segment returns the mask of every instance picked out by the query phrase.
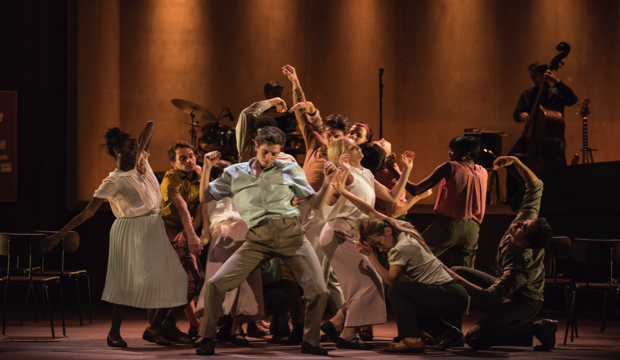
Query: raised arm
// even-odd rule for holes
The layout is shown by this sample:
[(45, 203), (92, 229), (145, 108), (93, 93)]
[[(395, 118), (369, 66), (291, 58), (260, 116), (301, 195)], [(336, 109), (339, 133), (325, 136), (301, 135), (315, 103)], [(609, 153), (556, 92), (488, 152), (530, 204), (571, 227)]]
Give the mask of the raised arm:
[(329, 161), (326, 161), (324, 167), (324, 181), (322, 186), (319, 191), (308, 197), (306, 199), (311, 207), (315, 209), (318, 209), (322, 207), (328, 195), (331, 183), (336, 172), (336, 168), (334, 164)]
[(376, 196), (381, 199), (393, 203), (399, 201), (403, 194), (408, 178), (410, 174), (415, 156), (413, 152), (409, 151), (405, 151), (401, 156), (401, 161), (403, 162), (404, 170), (398, 181), (392, 189), (389, 189), (377, 181), (375, 179), (375, 188)]
[(200, 188), (199, 198), (202, 205), (204, 206), (214, 199), (210, 192), (210, 186), (209, 186), (211, 170), (213, 167), (221, 157), (221, 154), (217, 151), (213, 151), (205, 154), (203, 171), (199, 190)]
[(386, 203), (386, 212), (389, 217), (397, 218), (402, 215), (407, 214), (408, 210), (420, 200), (429, 196), (432, 195), (432, 188), (420, 194), (412, 197), (403, 203), (399, 202), (395, 203)]
[(251, 156), (251, 150), (253, 138), (252, 131), (254, 120), (267, 110), (273, 106), (276, 106), (278, 112), (287, 112), (286, 104), (284, 100), (280, 98), (272, 98), (274, 99), (265, 100), (254, 103), (245, 109), (240, 113), (236, 129), (236, 133), (237, 149), (239, 153), (239, 161), (245, 160), (247, 161)]
[(307, 151), (313, 150), (323, 144), (324, 140), (321, 135), (322, 131), (322, 121), (317, 110), (312, 102), (307, 101), (294, 68), (288, 64), (282, 67), (283, 72), (292, 83), (293, 99), (293, 106), (288, 110), (295, 113), (297, 122), (305, 142)]
[(348, 176), (348, 170), (342, 169), (338, 169), (334, 182), (332, 185), (333, 189), (342, 196), (343, 196), (354, 205), (363, 213), (369, 216), (371, 221), (378, 220), (387, 217), (384, 215), (377, 211), (370, 205), (358, 197), (351, 193), (345, 188), (346, 184), (346, 180)]
[(512, 156), (501, 156), (496, 158), (493, 164), (493, 169), (496, 170), (503, 167), (514, 165), (525, 182), (526, 184), (530, 184), (539, 180), (537, 176), (526, 166), (516, 157)]
[(73, 219), (59, 231), (55, 234), (48, 237), (42, 241), (42, 246), (43, 250), (48, 251), (54, 248), (63, 237), (72, 230), (81, 224), (85, 221), (91, 218), (105, 200), (106, 199), (101, 198), (93, 197), (85, 209)]

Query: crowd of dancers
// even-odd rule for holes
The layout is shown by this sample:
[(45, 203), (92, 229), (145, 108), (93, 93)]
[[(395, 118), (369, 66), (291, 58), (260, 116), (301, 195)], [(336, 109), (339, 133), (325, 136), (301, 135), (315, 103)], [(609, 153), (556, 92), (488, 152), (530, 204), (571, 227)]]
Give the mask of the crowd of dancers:
[[(553, 236), (547, 221), (538, 217), (543, 184), (517, 157), (498, 157), (494, 167), (515, 166), (527, 187), (519, 212), (499, 243), (493, 276), (474, 269), (479, 229), (485, 214), (487, 171), (473, 161), (481, 150), (478, 142), (470, 137), (455, 137), (449, 144), (449, 158), (418, 184), (408, 181), (416, 154), (408, 150), (400, 155), (401, 168), (388, 140), (373, 141), (373, 130), (363, 121), (351, 125), (346, 117), (335, 113), (323, 119), (313, 103), (306, 100), (294, 68), (286, 64), (281, 70), (291, 82), (294, 106), (289, 109), (280, 97), (256, 102), (242, 112), (236, 131), (241, 162), (230, 164), (216, 150), (205, 155), (200, 168), (192, 146), (179, 140), (167, 152), (171, 166), (160, 185), (150, 166), (148, 148), (155, 125), (148, 121), (138, 140), (114, 127), (105, 134), (107, 151), (116, 160), (116, 168), (103, 182), (84, 211), (43, 243), (44, 249), (52, 249), (67, 233), (91, 217), (106, 199), (117, 219), (111, 229), (107, 278), (102, 299), (114, 304), (111, 327), (107, 339), (108, 346), (127, 347), (119, 332), (126, 307), (149, 308), (149, 323), (142, 338), (160, 345), (193, 343), (199, 355), (215, 354), (215, 338), (225, 339), (241, 347), (250, 345), (245, 335), (262, 331), (258, 324), (268, 326), (274, 343), (301, 345), (302, 353), (327, 355), (321, 341), (335, 341), (337, 348), (373, 350), (373, 326), (387, 322), (386, 295), (396, 316), (398, 333), (385, 352), (422, 352), (427, 348), (442, 350), (466, 344), (477, 350), (497, 345), (532, 346), (534, 336), (542, 343), (533, 349), (546, 351), (554, 347), (557, 321), (546, 319), (527, 323), (542, 308), (544, 280), (544, 248)], [(291, 156), (282, 152), (287, 137), (273, 118), (264, 114), (269, 110), (294, 113), (307, 149), (302, 169)], [(439, 183), (434, 220), (422, 233), (408, 223), (404, 216), (417, 201), (430, 195)], [(465, 336), (461, 331), (462, 318), (471, 301), (489, 308)], [(191, 326), (186, 333), (178, 329), (176, 322), (184, 312)], [(448, 251), (454, 266), (448, 269), (436, 257)], [(334, 317), (320, 324), (328, 304)], [(203, 250), (208, 252), (204, 269), (199, 257)]]

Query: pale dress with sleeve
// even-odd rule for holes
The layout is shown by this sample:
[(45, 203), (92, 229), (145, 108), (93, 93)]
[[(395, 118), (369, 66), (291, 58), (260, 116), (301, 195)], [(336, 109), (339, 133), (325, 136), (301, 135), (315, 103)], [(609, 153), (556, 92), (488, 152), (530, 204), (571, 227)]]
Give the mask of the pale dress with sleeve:
[[(349, 327), (379, 324), (385, 323), (387, 318), (382, 280), (366, 256), (359, 253), (355, 246), (355, 242), (359, 235), (358, 227), (364, 221), (368, 221), (368, 216), (364, 214), (354, 205), (341, 195), (327, 216), (327, 221), (321, 233), (320, 240), (321, 247), (334, 271), (343, 293), (345, 304), (338, 312), (345, 318), (344, 326)], [(352, 167), (351, 172), (354, 181), (344, 188), (362, 200), (374, 207), (375, 197), (374, 177), (369, 169), (360, 169)]]
[(162, 198), (157, 180), (148, 162), (148, 154), (145, 152), (145, 174), (140, 174), (134, 169), (125, 172), (119, 169), (111, 172), (96, 191), (94, 197), (109, 200), (111, 208), (116, 218), (110, 232), (110, 240), (107, 275), (102, 300), (116, 304), (148, 309), (174, 307), (187, 304), (187, 277), (175, 251), (169, 241), (159, 209)]
[[(207, 229), (203, 228), (203, 244), (207, 237), (206, 232), (210, 232), (212, 238), (209, 242), (205, 277), (205, 281), (211, 278), (222, 266), (229, 257), (246, 241), (245, 236), (248, 228), (235, 207), (232, 198), (226, 197), (219, 201), (213, 200), (201, 208), (203, 218), (208, 218), (211, 226)], [(257, 269), (238, 287), (226, 293), (225, 299), (222, 310), (222, 315), (230, 314), (234, 318), (240, 318), (245, 322), (263, 319), (264, 315), (262, 285), (260, 269)], [(200, 320), (204, 315), (204, 297), (206, 288), (202, 287), (196, 306), (196, 315)]]

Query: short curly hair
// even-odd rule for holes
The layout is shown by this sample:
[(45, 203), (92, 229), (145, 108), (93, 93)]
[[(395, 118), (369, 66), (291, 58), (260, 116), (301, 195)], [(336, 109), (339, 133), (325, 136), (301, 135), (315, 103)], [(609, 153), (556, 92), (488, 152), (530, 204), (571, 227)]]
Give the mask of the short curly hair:
[(540, 249), (544, 248), (551, 242), (553, 235), (553, 231), (548, 222), (546, 218), (537, 218), (528, 226), (527, 231), (524, 235), (525, 239), (529, 242), (529, 248), (536, 249)]
[(285, 145), (286, 141), (286, 136), (284, 132), (278, 128), (272, 126), (268, 126), (260, 129), (257, 134), (256, 140), (259, 147), (264, 144), (271, 144), (280, 145), (281, 149)]

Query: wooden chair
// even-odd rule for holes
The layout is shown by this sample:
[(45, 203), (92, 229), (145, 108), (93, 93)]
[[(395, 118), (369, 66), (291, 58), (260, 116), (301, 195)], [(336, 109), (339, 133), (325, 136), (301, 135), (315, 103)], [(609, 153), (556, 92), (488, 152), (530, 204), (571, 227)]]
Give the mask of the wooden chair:
[[(566, 344), (569, 326), (571, 327), (571, 342), (573, 342), (573, 334), (578, 338), (576, 306), (577, 294), (580, 292), (585, 293), (600, 292), (604, 293), (604, 298), (602, 310), (602, 320), (600, 334), (605, 330), (606, 319), (607, 293), (620, 293), (620, 284), (614, 282), (613, 268), (614, 264), (620, 263), (620, 239), (576, 239), (573, 243), (571, 254), (575, 261), (586, 265), (585, 282), (576, 282), (572, 298), (570, 312), (565, 333), (564, 344)], [(610, 265), (609, 279), (605, 282), (591, 282), (589, 277), (590, 273), (590, 269), (592, 264), (601, 266)]]
[[(78, 310), (80, 325), (81, 327), (83, 325), (81, 308), (82, 310), (79, 282), (80, 278), (86, 280), (88, 300), (88, 305), (89, 323), (92, 323), (92, 307), (91, 302), (90, 279), (86, 270), (65, 270), (65, 254), (74, 252), (78, 250), (80, 243), (79, 233), (71, 230), (50, 253), (59, 252), (61, 255), (61, 264), (59, 270), (51, 269), (46, 269), (44, 259), (42, 260), (41, 267), (33, 268), (34, 273), (40, 275), (59, 276), (61, 280), (70, 280), (75, 282), (77, 292)], [(47, 231), (35, 230), (34, 233), (41, 233), (47, 236), (57, 233), (57, 231)]]
[(545, 261), (549, 261), (549, 273), (545, 278), (545, 288), (552, 287), (562, 288), (564, 291), (564, 295), (566, 307), (567, 318), (570, 312), (570, 298), (569, 294), (573, 287), (573, 278), (568, 278), (558, 275), (557, 268), (557, 260), (560, 260), (569, 258), (571, 254), (571, 242), (569, 238), (564, 236), (554, 236), (549, 244), (545, 249)]
[[(5, 332), (8, 291), (10, 286), (17, 285), (27, 286), (28, 290), (24, 304), (24, 308), (20, 325), (23, 324), (23, 319), (31, 289), (35, 300), (35, 322), (37, 322), (38, 302), (38, 295), (39, 288), (43, 293), (48, 306), (52, 336), (55, 339), (51, 302), (49, 296), (49, 284), (58, 284), (61, 301), (61, 315), (63, 331), (63, 335), (66, 335), (65, 329), (64, 312), (64, 301), (62, 288), (62, 284), (58, 276), (33, 276), (32, 266), (33, 264), (33, 258), (43, 258), (45, 254), (41, 247), (41, 241), (47, 237), (43, 234), (26, 234), (0, 233), (0, 255), (8, 256), (7, 271), (7, 275), (1, 278), (0, 282), (4, 287), (3, 336)], [(18, 257), (29, 258), (28, 276), (16, 276), (11, 273), (11, 260)]]

